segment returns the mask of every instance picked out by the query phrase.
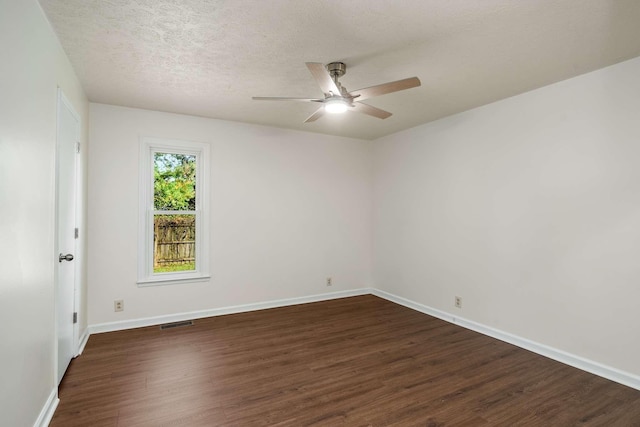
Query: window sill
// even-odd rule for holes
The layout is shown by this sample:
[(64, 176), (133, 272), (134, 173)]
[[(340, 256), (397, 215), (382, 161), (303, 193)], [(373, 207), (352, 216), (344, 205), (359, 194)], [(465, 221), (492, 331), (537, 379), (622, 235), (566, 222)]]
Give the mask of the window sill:
[(137, 287), (146, 287), (159, 286), (179, 284), (210, 281), (209, 280), (211, 276), (207, 274), (191, 274), (181, 277), (177, 275), (172, 275), (168, 277), (158, 277), (156, 276), (137, 280)]

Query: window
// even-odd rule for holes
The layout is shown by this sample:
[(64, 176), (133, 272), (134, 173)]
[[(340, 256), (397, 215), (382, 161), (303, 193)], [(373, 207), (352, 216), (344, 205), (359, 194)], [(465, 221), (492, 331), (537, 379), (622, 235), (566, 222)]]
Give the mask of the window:
[(183, 141), (141, 137), (139, 248), (139, 269), (138, 286), (148, 286), (205, 280), (209, 277), (208, 258), (208, 170), (209, 148), (207, 144)]

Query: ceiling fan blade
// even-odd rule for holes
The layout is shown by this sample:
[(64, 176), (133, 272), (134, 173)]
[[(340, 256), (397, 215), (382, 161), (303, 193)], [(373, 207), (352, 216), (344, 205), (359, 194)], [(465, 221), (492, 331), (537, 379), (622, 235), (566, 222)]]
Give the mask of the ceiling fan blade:
[(359, 102), (354, 102), (353, 106), (351, 107), (351, 111), (354, 111), (366, 114), (377, 118), (384, 119), (389, 117), (393, 114), (387, 111)]
[(302, 98), (282, 97), (252, 97), (253, 100), (275, 101), (290, 101), (311, 102), (321, 102), (325, 101), (323, 99), (307, 98)]
[(322, 106), (317, 110), (304, 121), (304, 123), (314, 122), (325, 114), (325, 111), (324, 106)]
[(367, 99), (376, 96), (382, 95), (407, 89), (420, 86), (421, 84), (420, 80), (416, 77), (414, 77), (405, 79), (361, 89), (350, 92), (350, 96), (357, 97), (358, 101)]
[(333, 94), (334, 95), (341, 96), (341, 92), (327, 70), (324, 64), (318, 63), (307, 62), (306, 65), (316, 81), (325, 95)]

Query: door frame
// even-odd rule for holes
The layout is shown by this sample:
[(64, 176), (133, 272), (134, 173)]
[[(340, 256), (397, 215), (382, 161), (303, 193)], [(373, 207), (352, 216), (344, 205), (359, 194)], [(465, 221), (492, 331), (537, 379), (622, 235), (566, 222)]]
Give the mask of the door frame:
[[(55, 179), (54, 248), (52, 256), (54, 260), (54, 318), (55, 342), (54, 361), (55, 383), (57, 389), (61, 380), (58, 373), (59, 342), (57, 321), (58, 317), (58, 295), (60, 287), (59, 282), (59, 263), (57, 259), (59, 252), (59, 244), (58, 225), (60, 206), (60, 181), (59, 177), (60, 149), (59, 145), (60, 109), (64, 105), (78, 122), (76, 141), (77, 147), (73, 161), (75, 170), (73, 188), (75, 227), (78, 228), (81, 213), (80, 194), (79, 158), (80, 138), (82, 125), (81, 118), (60, 87), (58, 86), (56, 100), (56, 139), (55, 162)], [(73, 358), (79, 354), (79, 336), (80, 300), (79, 284), (82, 268), (83, 258), (79, 252), (79, 238), (75, 238), (74, 242), (73, 297), (73, 310), (77, 314), (77, 320), (73, 325), (72, 342)]]

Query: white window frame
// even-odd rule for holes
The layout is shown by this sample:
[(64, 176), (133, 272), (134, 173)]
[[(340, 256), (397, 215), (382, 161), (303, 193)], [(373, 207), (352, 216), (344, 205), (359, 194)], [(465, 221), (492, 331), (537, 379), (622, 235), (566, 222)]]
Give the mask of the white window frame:
[[(206, 281), (210, 278), (209, 267), (209, 181), (209, 145), (204, 143), (142, 136), (140, 140), (140, 167), (139, 188), (140, 192), (139, 219), (138, 279), (137, 283), (139, 287)], [(153, 273), (153, 243), (154, 203), (154, 156), (156, 152), (166, 153), (194, 155), (196, 159), (196, 205), (195, 209), (196, 223), (195, 261), (196, 271), (191, 271), (164, 273)], [(185, 213), (176, 210), (177, 214)]]

